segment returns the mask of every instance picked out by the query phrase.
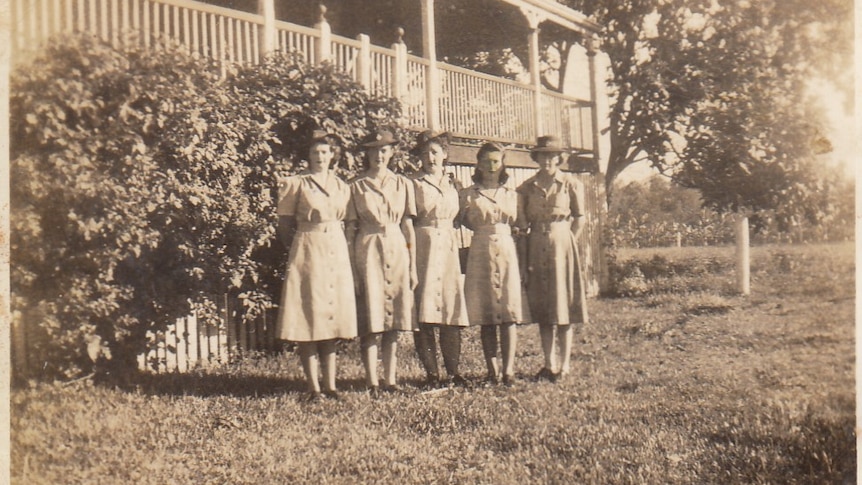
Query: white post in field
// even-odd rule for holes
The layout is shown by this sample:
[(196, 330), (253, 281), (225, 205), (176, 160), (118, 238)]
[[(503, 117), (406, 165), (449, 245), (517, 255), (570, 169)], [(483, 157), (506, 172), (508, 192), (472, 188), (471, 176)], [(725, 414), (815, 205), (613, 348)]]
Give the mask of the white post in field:
[(274, 0), (258, 0), (258, 12), (263, 18), (263, 27), (261, 31), (260, 45), (262, 55), (265, 56), (277, 50), (277, 31), (275, 25), (276, 20), (275, 11)]
[[(11, 62), (11, 2), (0, 0), (0, 415), (10, 417), (11, 369), (11, 328), (12, 324), (11, 305), (11, 280), (10, 209), (10, 126), (9, 122), (10, 108), (9, 97)], [(0, 483), (10, 483), (11, 458), (9, 453), (4, 451), (0, 456)], [(0, 450), (10, 450), (10, 426), (1, 426), (0, 431)]]
[(321, 3), (319, 7), (319, 21), (314, 27), (320, 31), (320, 37), (317, 44), (316, 61), (318, 63), (331, 60), (331, 50), (332, 46), (331, 31), (331, 27), (325, 16), (327, 11), (327, 9), (325, 5)]
[(736, 231), (736, 268), (738, 287), (739, 292), (743, 295), (750, 295), (750, 255), (749, 232), (749, 223), (748, 218), (744, 216), (740, 216), (737, 220)]
[(676, 247), (678, 248), (682, 247), (682, 236), (680, 232), (677, 232), (676, 235)]
[(440, 78), (437, 66), (436, 39), (434, 11), (434, 0), (421, 0), (422, 10), (423, 48), (423, 53), (428, 62), (428, 68), (426, 90), (426, 98), (427, 128), (434, 130), (438, 129), (439, 123), (439, 108), (438, 103), (440, 87)]

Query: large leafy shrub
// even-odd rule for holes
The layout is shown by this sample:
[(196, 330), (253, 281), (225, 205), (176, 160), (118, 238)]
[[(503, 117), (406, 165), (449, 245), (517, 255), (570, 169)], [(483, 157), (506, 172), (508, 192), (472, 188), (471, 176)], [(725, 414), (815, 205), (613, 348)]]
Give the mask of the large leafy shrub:
[[(12, 126), (12, 282), (14, 307), (28, 333), (28, 350), (41, 362), (41, 377), (72, 375), (91, 368), (94, 360), (109, 360), (113, 369), (130, 369), (147, 344), (147, 332), (161, 331), (171, 322), (194, 311), (203, 322), (217, 323), (216, 299), (227, 293), (241, 300), (238, 318), (254, 318), (274, 302), (279, 289), (285, 251), (275, 239), (275, 191), (277, 176), (300, 171), (307, 132), (318, 125), (338, 133), (350, 148), (376, 123), (394, 124), (399, 112), (394, 100), (371, 98), (357, 85), (328, 65), (314, 68), (293, 55), (274, 56), (259, 66), (238, 69), (228, 76), (220, 76), (218, 66), (207, 60), (189, 56), (182, 48), (165, 45), (152, 49), (116, 49), (87, 37), (71, 37), (54, 41), (39, 58), (13, 73), (10, 103)], [(339, 161), (341, 174), (348, 177), (359, 169), (349, 152)]]

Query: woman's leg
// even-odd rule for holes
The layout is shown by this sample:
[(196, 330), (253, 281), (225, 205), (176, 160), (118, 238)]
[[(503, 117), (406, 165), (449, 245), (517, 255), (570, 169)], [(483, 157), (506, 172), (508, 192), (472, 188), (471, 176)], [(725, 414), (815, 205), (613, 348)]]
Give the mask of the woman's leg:
[(497, 329), (498, 325), (483, 325), (481, 328), (481, 337), (483, 352), (485, 358), (488, 371), (488, 378), (491, 380), (496, 380), (499, 374), (499, 370), (497, 358), (497, 346), (498, 348)]
[(398, 331), (393, 331), (384, 332), (382, 338), (382, 356), (384, 372), (384, 384), (391, 387), (396, 385), (397, 351)]
[(369, 387), (374, 388), (378, 387), (379, 383), (377, 372), (378, 348), (379, 334), (372, 334), (364, 335), (360, 338), (360, 342), (363, 362), (366, 372), (366, 382)]
[(306, 378), (309, 390), (313, 394), (320, 394), (320, 386), (318, 380), (318, 365), (317, 342), (299, 342), (297, 345), (301, 362)]
[(559, 342), (559, 350), (561, 359), (560, 374), (565, 375), (569, 373), (571, 369), (571, 356), (573, 341), (573, 335), (574, 333), (572, 325), (565, 325), (563, 326), (558, 326), (557, 330)]
[(336, 340), (329, 340), (318, 343), (318, 350), (322, 369), (323, 385), (325, 391), (334, 392), (336, 389)]
[(513, 323), (505, 323), (501, 325), (501, 342), (502, 350), (503, 372), (504, 379), (508, 380), (514, 376), (514, 366), (517, 344), (517, 325)]
[[(426, 377), (429, 382), (436, 382), (439, 378), (439, 371), (437, 361), (437, 349), (435, 335), (434, 326), (420, 323), (418, 331), (413, 332), (414, 341), (417, 355), (426, 373)], [(444, 362), (445, 360), (445, 347), (444, 350)], [(441, 341), (442, 339), (442, 328), (441, 330)]]
[(440, 346), (444, 364), (449, 378), (460, 377), (459, 369), (459, 365), (461, 350), (461, 328), (456, 326), (444, 326), (440, 326)]
[(544, 368), (553, 373), (557, 372), (556, 368), (557, 364), (555, 344), (556, 334), (556, 326), (554, 325), (540, 323), (539, 325), (541, 344), (544, 356)]

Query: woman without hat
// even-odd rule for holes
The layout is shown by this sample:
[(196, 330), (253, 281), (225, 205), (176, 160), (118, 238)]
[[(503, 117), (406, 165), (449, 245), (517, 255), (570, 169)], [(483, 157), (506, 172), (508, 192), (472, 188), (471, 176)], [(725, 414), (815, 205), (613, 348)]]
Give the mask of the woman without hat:
[(350, 196), (349, 186), (337, 177), (331, 167), (340, 149), (337, 137), (321, 131), (314, 131), (307, 151), (309, 166), (306, 173), (284, 179), (280, 183), (277, 213), (279, 217), (278, 233), (280, 238), (289, 248), (287, 271), (277, 322), (277, 333), (280, 339), (296, 342), (302, 365), (307, 380), (311, 401), (322, 397), (318, 380), (319, 366), (323, 371), (324, 396), (336, 398), (336, 340), (356, 338), (357, 326), (352, 276), (348, 248), (342, 224), (347, 213)]
[(426, 386), (435, 388), (441, 382), (438, 368), (435, 329), (439, 328), (440, 348), (449, 382), (454, 385), (466, 385), (466, 380), (458, 373), (461, 347), (461, 328), (469, 325), (461, 277), (458, 239), (454, 223), (459, 211), (459, 188), (457, 182), (443, 170), (448, 156), (448, 134), (428, 130), (419, 134), (411, 153), (421, 160), (423, 168), (412, 177), (416, 201), (417, 216), (415, 221), (418, 285), (415, 291), (419, 330), (413, 334), (418, 357), (426, 372)]
[[(582, 270), (576, 242), (583, 227), (584, 214), (581, 184), (578, 180), (560, 170), (564, 151), (558, 138), (551, 136), (538, 137), (536, 148), (531, 149), (531, 157), (539, 166), (539, 171), (518, 188), (520, 209), (523, 216), (522, 224), (529, 232), (527, 238), (526, 279), (527, 293), (533, 319), (538, 323), (545, 361), (536, 378), (554, 381), (570, 372), (573, 326), (587, 323), (587, 312)], [(561, 363), (557, 364), (557, 342)]]
[[(473, 176), (474, 184), (460, 192), (461, 206), (460, 221), (473, 232), (467, 263), (465, 282), (465, 293), (470, 325), (481, 325), (481, 339), (488, 372), (488, 383), (497, 383), (502, 375), (503, 384), (510, 385), (514, 382), (514, 364), (517, 341), (517, 324), (524, 321), (517, 250), (512, 235), (512, 227), (517, 221), (517, 194), (503, 185), (508, 178), (505, 171), (503, 147), (495, 143), (486, 143), (478, 151), (476, 169)], [(498, 327), (502, 354), (502, 370), (499, 365), (497, 357)]]
[(408, 179), (391, 171), (389, 167), (397, 141), (391, 131), (379, 128), (360, 144), (366, 154), (367, 170), (350, 184), (352, 197), (347, 220), (354, 222), (347, 225), (347, 235), (353, 252), (358, 314), (358, 325), (363, 359), (370, 393), (377, 397), (380, 388), (377, 370), (378, 349), (382, 339), (383, 390), (394, 391), (399, 389), (396, 382), (396, 352), (399, 331), (413, 331), (416, 327), (413, 316), (414, 289), (417, 283), (415, 259), (415, 237), (412, 220), (416, 213), (413, 183)]

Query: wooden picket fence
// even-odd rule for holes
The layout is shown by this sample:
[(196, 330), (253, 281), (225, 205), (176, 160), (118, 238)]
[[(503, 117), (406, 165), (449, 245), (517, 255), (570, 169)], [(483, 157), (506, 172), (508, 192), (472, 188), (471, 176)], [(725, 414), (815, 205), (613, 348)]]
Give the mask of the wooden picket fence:
[[(537, 135), (556, 134), (566, 145), (585, 154), (594, 150), (595, 138), (592, 102), (509, 80), (495, 77), (409, 54), (402, 41), (387, 47), (371, 45), (367, 34), (351, 39), (332, 34), (325, 18), (312, 28), (275, 19), (274, 11), (250, 13), (190, 0), (11, 0), (13, 63), (25, 62), (39, 46), (53, 35), (61, 33), (85, 32), (118, 46), (132, 41), (148, 47), (168, 37), (186, 48), (190, 54), (217, 59), (225, 70), (233, 63), (259, 63), (268, 51), (292, 51), (301, 53), (310, 64), (329, 60), (372, 93), (399, 98), (404, 109), (403, 125), (416, 127), (439, 126), (461, 139), (492, 140), (519, 146), (532, 144)], [(162, 371), (182, 371), (209, 363), (224, 362), (247, 351), (272, 351), (276, 346), (273, 315), (248, 323), (239, 322), (232, 309), (238, 302), (222, 299), (224, 317), (219, 325), (203, 325), (193, 316), (178, 320), (163, 333), (150, 335), (151, 350), (138, 358), (141, 367)], [(586, 190), (588, 222), (582, 237), (589, 294), (597, 294), (601, 260), (599, 252), (602, 187), (595, 174), (579, 174)], [(514, 187), (534, 173), (531, 168), (511, 168), (509, 186)], [(456, 165), (451, 168), (463, 185), (471, 185), (472, 165)], [(469, 245), (469, 231), (462, 230), (462, 244)]]

